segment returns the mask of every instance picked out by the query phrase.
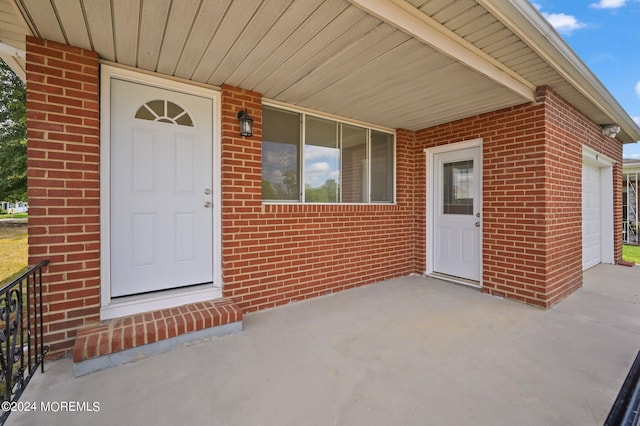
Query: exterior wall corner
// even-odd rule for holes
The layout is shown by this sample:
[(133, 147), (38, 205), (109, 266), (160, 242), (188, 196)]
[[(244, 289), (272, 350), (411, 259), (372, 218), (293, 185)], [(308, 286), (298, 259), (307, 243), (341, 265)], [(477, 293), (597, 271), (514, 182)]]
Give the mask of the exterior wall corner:
[(30, 207), (28, 228), (29, 250), (29, 264), (34, 264), (43, 259), (49, 259), (50, 263), (44, 277), (44, 303), (45, 343), (49, 345), (51, 356), (58, 357), (71, 350), (77, 328), (99, 320), (100, 293), (99, 148), (99, 107), (98, 56), (95, 52), (27, 36), (26, 75), (27, 79), (28, 185)]

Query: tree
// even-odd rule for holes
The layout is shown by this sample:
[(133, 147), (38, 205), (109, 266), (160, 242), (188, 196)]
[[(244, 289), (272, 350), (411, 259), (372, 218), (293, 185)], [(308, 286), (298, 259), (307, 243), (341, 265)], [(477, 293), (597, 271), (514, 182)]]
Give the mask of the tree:
[(308, 184), (305, 187), (305, 201), (310, 202), (316, 202), (331, 203), (338, 202), (338, 196), (339, 186), (337, 182), (333, 179), (328, 179), (321, 187), (315, 188)]
[(0, 200), (7, 201), (27, 201), (27, 177), (26, 173), (27, 165), (26, 130), (26, 89), (24, 84), (6, 64), (0, 58)]

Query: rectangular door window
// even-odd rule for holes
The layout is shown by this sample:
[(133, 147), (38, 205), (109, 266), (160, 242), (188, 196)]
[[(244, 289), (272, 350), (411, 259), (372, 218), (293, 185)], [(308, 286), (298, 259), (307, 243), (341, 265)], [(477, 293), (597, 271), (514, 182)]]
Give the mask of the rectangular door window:
[(443, 166), (443, 214), (473, 215), (473, 160), (446, 163)]

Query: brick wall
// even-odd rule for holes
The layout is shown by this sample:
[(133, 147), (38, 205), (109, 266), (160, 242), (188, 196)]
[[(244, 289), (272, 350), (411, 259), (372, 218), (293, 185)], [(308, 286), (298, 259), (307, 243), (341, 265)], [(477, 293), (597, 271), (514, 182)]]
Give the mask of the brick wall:
[[(272, 307), (407, 274), (414, 272), (413, 249), (413, 195), (411, 161), (413, 139), (410, 132), (399, 132), (397, 140), (397, 205), (353, 205), (261, 204), (261, 98), (259, 94), (223, 85), (222, 92), (222, 190), (223, 252), (224, 296), (233, 298), (246, 312)], [(254, 137), (244, 139), (238, 135), (237, 111), (246, 107), (254, 120)]]
[[(581, 284), (581, 147), (583, 143), (619, 162), (614, 168), (616, 259), (621, 256), (621, 145), (601, 135), (600, 129), (547, 88), (539, 89), (537, 103), (518, 106), (453, 122), (416, 132), (398, 129), (396, 139), (396, 205), (263, 204), (261, 197), (261, 94), (229, 86), (222, 86), (222, 240), (224, 296), (235, 299), (245, 313), (426, 270), (426, 173), (424, 148), (478, 138), (484, 138), (483, 280), (484, 291), (546, 308), (561, 299)], [(45, 278), (45, 331), (54, 356), (71, 350), (77, 328), (99, 320), (100, 293), (99, 218), (99, 117), (98, 56), (93, 52), (29, 37), (27, 41), (27, 86), (30, 219), (29, 224), (29, 261), (31, 265), (46, 257), (52, 261)], [(254, 137), (243, 138), (238, 135), (237, 111), (246, 108), (254, 120)]]
[(54, 356), (70, 350), (78, 327), (98, 320), (100, 299), (99, 280), (100, 257), (99, 252), (99, 112), (98, 56), (93, 52), (27, 36), (27, 96), (29, 228), (29, 264), (34, 264), (45, 258), (51, 261), (44, 279), (44, 318), (46, 341)]
[[(582, 284), (581, 186), (582, 174), (582, 143), (621, 162), (622, 148), (618, 142), (602, 136), (600, 129), (548, 88), (541, 88), (537, 94), (537, 103), (522, 105), (445, 124), (416, 132), (416, 155), (424, 165), (424, 148), (479, 138), (483, 138), (483, 291), (541, 307), (548, 307), (565, 297)], [(616, 166), (614, 182), (617, 186), (615, 225), (616, 245), (615, 258), (621, 255), (621, 225), (620, 168)], [(426, 225), (419, 223), (417, 242), (420, 252), (424, 251)], [(427, 215), (426, 203), (419, 201), (417, 218)], [(417, 193), (427, 193), (423, 179), (415, 185)], [(416, 175), (425, 176), (424, 166), (417, 162)]]
[[(546, 119), (548, 131), (548, 142), (553, 175), (565, 184), (548, 196), (554, 200), (555, 212), (560, 215), (571, 215), (571, 219), (552, 229), (554, 237), (559, 246), (555, 247), (554, 258), (557, 264), (550, 266), (557, 271), (567, 264), (560, 261), (562, 251), (566, 256), (573, 250), (582, 250), (581, 233), (579, 241), (571, 241), (575, 236), (572, 231), (569, 237), (567, 227), (575, 226), (581, 229), (582, 202), (581, 197), (575, 197), (576, 193), (581, 195), (581, 179), (577, 183), (570, 177), (577, 173), (582, 176), (582, 145), (585, 145), (599, 153), (603, 154), (615, 161), (613, 169), (614, 199), (614, 260), (619, 260), (622, 255), (622, 157), (623, 147), (619, 142), (603, 135), (600, 127), (588, 119), (549, 88), (545, 87), (539, 90), (538, 95), (544, 98), (546, 106)], [(581, 257), (577, 266), (575, 258), (573, 268), (581, 271), (582, 265)], [(560, 240), (568, 244), (563, 251)], [(573, 213), (568, 213), (568, 208)]]

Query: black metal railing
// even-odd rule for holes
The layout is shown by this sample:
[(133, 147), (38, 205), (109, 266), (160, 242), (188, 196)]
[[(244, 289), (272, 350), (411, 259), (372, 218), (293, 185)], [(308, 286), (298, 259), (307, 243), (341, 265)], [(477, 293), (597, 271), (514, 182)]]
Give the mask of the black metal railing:
[(637, 426), (640, 421), (640, 351), (634, 361), (604, 424), (606, 426)]
[(3, 408), (12, 406), (5, 402), (13, 403), (18, 401), (28, 383), (39, 366), (44, 370), (44, 358), (49, 349), (44, 343), (42, 291), (42, 270), (50, 261), (45, 260), (31, 268), (0, 290), (0, 402), (5, 403), (0, 413), (0, 424), (4, 424), (11, 411)]

